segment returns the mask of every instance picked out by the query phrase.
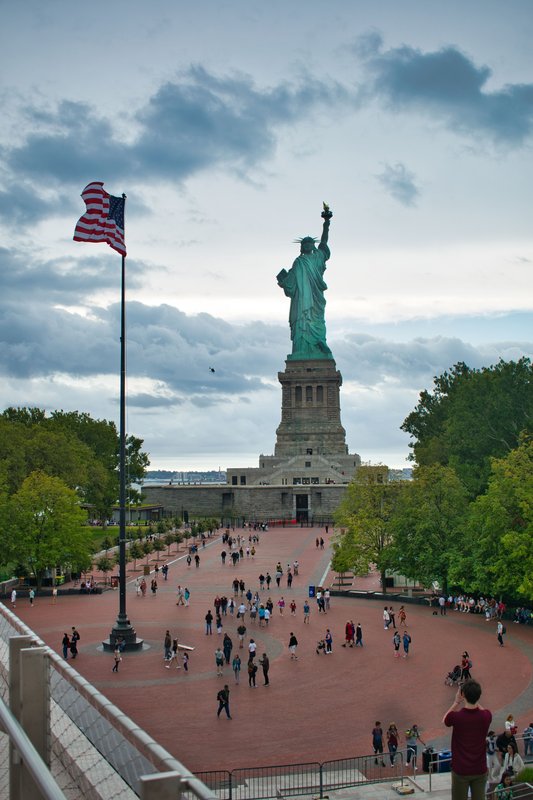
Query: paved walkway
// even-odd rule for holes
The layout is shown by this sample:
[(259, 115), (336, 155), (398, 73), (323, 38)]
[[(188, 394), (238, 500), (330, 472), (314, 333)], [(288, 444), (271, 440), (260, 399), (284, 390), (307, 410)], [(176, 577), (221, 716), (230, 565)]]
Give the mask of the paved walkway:
[[(533, 659), (533, 628), (509, 624), (505, 648), (497, 647), (495, 625), (476, 616), (450, 612), (446, 617), (434, 616), (426, 606), (407, 606), (408, 628), (413, 641), (409, 658), (393, 659), (392, 632), (383, 630), (381, 602), (333, 597), (330, 613), (323, 616), (312, 602), (311, 625), (303, 625), (302, 606), (310, 585), (320, 584), (327, 574), (330, 552), (315, 547), (316, 528), (272, 529), (262, 534), (255, 559), (247, 558), (236, 567), (220, 564), (221, 540), (210, 540), (200, 552), (200, 568), (187, 567), (183, 548), (166, 560), (171, 564), (167, 583), (160, 574), (157, 596), (136, 597), (132, 583), (138, 573), (129, 572), (128, 613), (137, 633), (149, 646), (142, 654), (125, 654), (118, 674), (111, 673), (112, 657), (98, 646), (108, 636), (118, 609), (118, 592), (110, 591), (98, 596), (61, 596), (54, 607), (48, 598), (37, 598), (33, 609), (25, 599), (18, 602), (16, 613), (59, 653), (63, 634), (75, 624), (81, 632), (80, 653), (75, 665), (79, 671), (191, 770), (199, 771), (349, 758), (370, 752), (373, 722), (379, 719), (385, 728), (394, 720), (402, 733), (414, 722), (419, 723), (424, 741), (440, 748), (449, 746), (449, 735), (440, 721), (453, 699), (454, 689), (444, 685), (444, 678), (466, 647), (474, 661), (473, 674), (483, 684), (483, 703), (494, 711), (494, 729), (502, 729), (505, 716), (512, 710), (521, 730), (533, 717), (532, 663)], [(298, 558), (301, 572), (289, 590), (284, 577), (281, 588), (270, 587), (276, 611), (267, 630), (247, 621), (248, 635), (257, 641), (259, 654), (266, 650), (271, 660), (270, 685), (265, 687), (259, 671), (256, 689), (249, 688), (245, 669), (246, 651), (241, 652), (244, 667), (238, 687), (228, 666), (221, 679), (216, 676), (214, 650), (223, 637), (204, 635), (204, 617), (216, 594), (231, 596), (231, 579), (240, 577), (255, 591), (260, 572), (274, 574), (277, 560), (285, 567)], [(194, 646), (189, 671), (164, 668), (161, 645), (167, 628), (183, 642)], [(363, 625), (364, 649), (342, 649), (345, 622), (351, 619)], [(232, 720), (216, 716), (216, 693), (226, 681), (230, 685)], [(327, 626), (335, 636), (332, 656), (315, 655), (316, 641), (323, 637)], [(191, 589), (191, 607), (176, 607), (175, 592), (178, 583)], [(299, 642), (297, 662), (290, 659), (287, 647), (290, 632), (294, 630)], [(226, 616), (223, 631), (229, 633), (237, 650), (236, 619)], [(288, 601), (282, 618), (275, 606), (281, 595)], [(293, 596), (298, 604), (296, 617), (290, 617), (288, 603)], [(362, 796), (350, 790), (351, 798)]]

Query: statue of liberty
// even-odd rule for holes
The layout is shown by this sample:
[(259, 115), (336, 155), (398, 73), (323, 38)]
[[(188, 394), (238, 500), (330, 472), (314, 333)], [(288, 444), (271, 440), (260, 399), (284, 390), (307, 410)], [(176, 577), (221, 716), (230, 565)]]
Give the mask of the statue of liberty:
[(301, 246), (300, 254), (295, 260), (290, 270), (282, 269), (277, 276), (278, 285), (284, 290), (285, 295), (291, 298), (289, 318), (292, 344), (292, 354), (287, 357), (291, 360), (332, 359), (332, 354), (326, 342), (326, 330), (324, 314), (326, 302), (324, 295), (327, 286), (323, 279), (326, 263), (330, 256), (330, 250), (327, 244), (330, 222), (333, 213), (324, 202), (324, 209), (321, 215), (324, 220), (322, 235), (317, 249), (315, 238), (309, 236), (296, 240)]

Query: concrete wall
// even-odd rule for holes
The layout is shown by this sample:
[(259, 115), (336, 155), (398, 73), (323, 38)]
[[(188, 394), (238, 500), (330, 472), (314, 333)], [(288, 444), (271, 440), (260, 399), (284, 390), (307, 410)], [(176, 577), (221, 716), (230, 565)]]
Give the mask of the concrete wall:
[(329, 484), (331, 485), (315, 485), (303, 487), (283, 486), (179, 485), (149, 486), (142, 487), (147, 503), (164, 506), (165, 514), (182, 517), (184, 510), (188, 512), (190, 518), (212, 516), (216, 518), (242, 517), (246, 520), (291, 519), (296, 518), (296, 495), (308, 495), (308, 521), (331, 519), (346, 491), (346, 485)]

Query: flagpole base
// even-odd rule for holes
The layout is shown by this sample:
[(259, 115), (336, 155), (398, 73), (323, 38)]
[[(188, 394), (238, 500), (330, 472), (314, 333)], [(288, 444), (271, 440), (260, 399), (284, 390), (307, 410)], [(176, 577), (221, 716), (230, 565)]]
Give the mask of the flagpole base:
[(140, 651), (143, 649), (144, 641), (138, 638), (135, 631), (127, 617), (122, 617), (119, 615), (115, 624), (110, 633), (109, 639), (103, 641), (102, 644), (104, 651), (113, 652), (119, 643), (122, 650), (128, 652)]

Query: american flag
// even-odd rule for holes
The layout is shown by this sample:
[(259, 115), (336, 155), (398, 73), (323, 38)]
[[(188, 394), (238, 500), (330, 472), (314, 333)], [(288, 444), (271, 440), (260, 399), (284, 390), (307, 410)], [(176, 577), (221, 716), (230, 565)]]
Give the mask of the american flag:
[(107, 242), (111, 247), (122, 255), (126, 256), (126, 248), (124, 238), (124, 211), (125, 201), (123, 197), (115, 197), (108, 194), (103, 188), (103, 182), (92, 182), (86, 186), (81, 195), (86, 205), (86, 213), (78, 220), (73, 237), (75, 241), (90, 242)]

